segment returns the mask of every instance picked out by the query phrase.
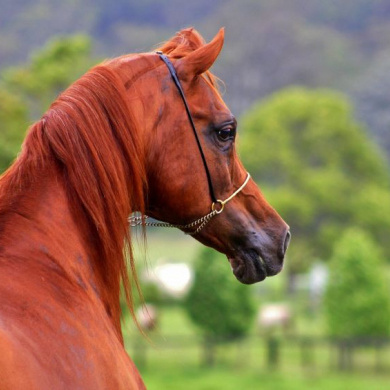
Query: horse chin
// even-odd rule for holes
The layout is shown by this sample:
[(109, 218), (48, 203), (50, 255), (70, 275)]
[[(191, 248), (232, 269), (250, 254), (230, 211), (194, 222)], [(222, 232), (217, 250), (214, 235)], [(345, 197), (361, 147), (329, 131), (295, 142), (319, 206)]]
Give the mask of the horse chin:
[(239, 282), (246, 284), (252, 284), (263, 281), (267, 276), (273, 276), (281, 270), (275, 272), (274, 268), (267, 265), (267, 262), (263, 260), (262, 256), (252, 249), (251, 251), (243, 252), (239, 253), (234, 256), (227, 256), (231, 266), (233, 273)]

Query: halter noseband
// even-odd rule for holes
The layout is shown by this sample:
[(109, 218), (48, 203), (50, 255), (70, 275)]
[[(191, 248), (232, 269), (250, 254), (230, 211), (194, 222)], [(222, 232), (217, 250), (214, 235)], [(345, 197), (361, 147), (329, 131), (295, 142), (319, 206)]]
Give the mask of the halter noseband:
[(187, 115), (199, 149), (206, 174), (209, 188), (210, 196), (212, 200), (212, 204), (210, 213), (186, 225), (176, 225), (163, 222), (153, 222), (149, 223), (145, 221), (149, 216), (132, 216), (128, 218), (131, 226), (136, 226), (141, 225), (163, 227), (172, 227), (185, 230), (188, 229), (197, 228), (196, 229), (185, 234), (194, 235), (200, 232), (213, 216), (222, 213), (226, 204), (238, 194), (247, 184), (250, 178), (250, 174), (248, 172), (244, 182), (233, 194), (223, 201), (216, 198), (213, 187), (210, 173), (204, 153), (195, 126), (184, 92), (173, 65), (169, 58), (160, 51), (155, 52), (160, 56), (160, 58), (166, 65), (177, 88), (184, 104)]

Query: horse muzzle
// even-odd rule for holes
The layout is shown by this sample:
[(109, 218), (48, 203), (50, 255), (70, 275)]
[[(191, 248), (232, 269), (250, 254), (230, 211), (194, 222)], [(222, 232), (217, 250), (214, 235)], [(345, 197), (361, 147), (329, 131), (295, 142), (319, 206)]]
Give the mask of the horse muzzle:
[(239, 282), (246, 284), (251, 284), (262, 281), (267, 277), (276, 275), (283, 269), (284, 259), (291, 237), (291, 232), (287, 229), (282, 240), (275, 250), (275, 245), (268, 237), (264, 240), (264, 236), (251, 241), (251, 243), (255, 242), (256, 245), (243, 247), (236, 250), (231, 254), (227, 254), (233, 273)]

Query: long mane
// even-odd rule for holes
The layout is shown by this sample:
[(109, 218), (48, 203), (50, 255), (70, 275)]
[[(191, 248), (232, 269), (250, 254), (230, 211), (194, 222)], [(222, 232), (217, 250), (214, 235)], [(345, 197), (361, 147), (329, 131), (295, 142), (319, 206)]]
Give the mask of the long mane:
[(67, 89), (52, 105), (42, 118), (31, 127), (23, 145), (21, 155), (0, 180), (0, 231), (2, 218), (32, 184), (43, 168), (53, 164), (62, 176), (71, 206), (76, 218), (82, 221), (88, 226), (99, 255), (95, 266), (101, 279), (102, 284), (109, 293), (104, 296), (107, 309), (111, 312), (117, 330), (120, 335), (120, 309), (119, 305), (120, 281), (122, 279), (129, 306), (132, 312), (132, 296), (127, 264), (129, 261), (133, 277), (137, 282), (127, 217), (134, 211), (144, 212), (144, 193), (146, 182), (145, 165), (143, 160), (144, 152), (136, 117), (127, 103), (123, 82), (108, 66), (98, 66), (92, 69)]

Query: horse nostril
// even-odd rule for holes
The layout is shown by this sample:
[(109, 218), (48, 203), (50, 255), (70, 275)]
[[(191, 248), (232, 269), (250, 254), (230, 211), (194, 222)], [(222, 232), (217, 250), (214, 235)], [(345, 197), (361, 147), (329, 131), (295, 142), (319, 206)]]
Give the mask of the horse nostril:
[(284, 254), (285, 254), (289, 245), (291, 237), (291, 234), (289, 230), (288, 230), (286, 234), (286, 235), (284, 243)]

